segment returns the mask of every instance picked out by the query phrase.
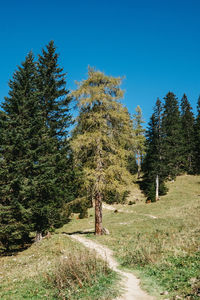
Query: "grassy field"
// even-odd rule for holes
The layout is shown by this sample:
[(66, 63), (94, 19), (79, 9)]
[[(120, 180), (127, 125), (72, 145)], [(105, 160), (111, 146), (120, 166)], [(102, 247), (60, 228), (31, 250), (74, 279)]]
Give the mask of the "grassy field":
[[(102, 261), (98, 260), (95, 256), (91, 257), (83, 247), (70, 239), (65, 233), (77, 233), (85, 230), (89, 232), (85, 234), (88, 238), (94, 239), (112, 249), (122, 268), (130, 269), (140, 277), (143, 288), (159, 299), (188, 299), (195, 300), (200, 298), (199, 269), (199, 219), (200, 197), (200, 176), (185, 176), (178, 177), (176, 181), (168, 183), (169, 193), (161, 198), (158, 203), (145, 204), (143, 195), (134, 187), (129, 200), (137, 203), (133, 205), (114, 205), (118, 211), (104, 209), (103, 216), (104, 227), (111, 231), (109, 235), (97, 237), (92, 233), (94, 226), (94, 212), (92, 208), (87, 219), (78, 219), (78, 215), (74, 215), (71, 222), (58, 230), (50, 239), (46, 239), (15, 256), (0, 258), (0, 264), (1, 288), (0, 299), (93, 299), (112, 299), (116, 295), (117, 275), (109, 270)], [(80, 265), (78, 261), (84, 261), (84, 265), (96, 265), (94, 272)], [(70, 275), (74, 272), (78, 274), (81, 269), (82, 277)], [(85, 280), (86, 274), (91, 272), (91, 277)], [(65, 270), (72, 268), (71, 272), (66, 273)], [(69, 280), (64, 282), (66, 275)], [(62, 261), (67, 257), (67, 261)]]
[[(108, 228), (110, 235), (98, 237), (88, 233), (88, 237), (95, 239), (111, 248), (122, 267), (131, 269), (141, 278), (142, 286), (149, 292), (159, 298), (170, 299), (199, 299), (200, 295), (199, 272), (199, 224), (200, 192), (200, 176), (188, 176), (184, 175), (177, 178), (175, 182), (168, 182), (169, 193), (161, 198), (158, 203), (145, 204), (141, 201), (136, 201), (136, 205), (114, 205), (119, 210), (123, 210), (126, 212), (118, 212), (110, 211), (105, 209), (103, 216), (104, 227)], [(71, 223), (62, 228), (62, 231), (69, 232), (75, 232), (81, 230), (90, 230), (94, 228), (94, 211), (90, 210), (89, 219), (77, 220), (75, 215)], [(128, 200), (135, 200), (135, 197)], [(134, 196), (132, 192), (131, 197)], [(137, 197), (142, 195), (138, 194)]]
[(105, 299), (111, 299), (117, 295), (116, 283), (118, 280), (117, 274), (109, 269), (106, 263), (96, 258), (95, 253), (89, 253), (86, 249), (63, 234), (54, 234), (51, 238), (43, 240), (41, 243), (34, 244), (28, 249), (15, 256), (2, 257), (0, 260), (0, 299), (4, 300), (39, 299), (48, 299), (52, 300), (59, 299), (86, 299), (90, 300)]

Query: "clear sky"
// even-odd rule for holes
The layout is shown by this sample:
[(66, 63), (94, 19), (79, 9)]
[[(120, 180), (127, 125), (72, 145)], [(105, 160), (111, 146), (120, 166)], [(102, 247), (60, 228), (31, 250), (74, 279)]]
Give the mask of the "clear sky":
[(150, 116), (157, 97), (163, 98), (169, 90), (175, 93), (180, 100), (185, 92), (195, 111), (198, 97), (200, 93), (200, 0), (58, 0), (0, 0), (0, 100), (8, 94), (8, 82), (16, 68), (24, 59), (30, 49), (37, 55), (48, 42), (53, 39), (60, 54), (60, 63), (68, 74), (68, 89), (75, 89), (74, 80), (87, 79), (87, 65), (93, 66), (109, 75), (118, 76), (125, 76), (122, 87), (126, 90), (123, 102), (128, 108), (130, 113), (134, 113), (135, 107), (140, 104), (144, 117), (147, 123)]

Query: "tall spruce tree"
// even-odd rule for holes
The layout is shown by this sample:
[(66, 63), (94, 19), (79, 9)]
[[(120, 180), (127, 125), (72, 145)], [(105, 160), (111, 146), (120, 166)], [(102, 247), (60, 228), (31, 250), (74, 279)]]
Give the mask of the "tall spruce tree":
[(197, 116), (195, 122), (195, 172), (198, 174), (200, 174), (200, 96), (197, 103)]
[(181, 121), (182, 125), (183, 141), (183, 170), (191, 174), (194, 172), (194, 147), (195, 142), (194, 135), (194, 115), (193, 115), (191, 106), (188, 100), (186, 95), (184, 94), (181, 101)]
[(67, 214), (64, 213), (63, 207), (65, 203), (73, 200), (73, 189), (71, 180), (73, 176), (72, 169), (71, 152), (69, 146), (68, 129), (72, 122), (69, 106), (71, 99), (68, 94), (69, 92), (66, 88), (66, 75), (59, 66), (58, 61), (59, 56), (57, 55), (53, 40), (51, 41), (39, 56), (37, 67), (38, 76), (37, 77), (37, 87), (39, 98), (39, 106), (42, 114), (43, 122), (43, 134), (45, 138), (43, 142), (43, 147), (41, 147), (40, 156), (41, 171), (40, 176), (40, 187), (37, 201), (33, 202), (35, 223), (37, 224), (38, 239), (46, 230), (52, 227), (61, 225), (66, 218)]
[(35, 66), (33, 55), (30, 53), (21, 67), (19, 67), (9, 84), (10, 88), (9, 97), (6, 97), (2, 106), (3, 110), (0, 116), (1, 127), (0, 130), (2, 142), (0, 151), (1, 161), (0, 179), (2, 188), (0, 192), (2, 209), (0, 216), (1, 228), (0, 235), (3, 247), (8, 248), (15, 244), (22, 244), (28, 240), (30, 231), (37, 231), (36, 239), (40, 239), (44, 233), (51, 229), (60, 225), (67, 219), (69, 211), (64, 208), (66, 202), (72, 201), (73, 193), (69, 143), (68, 138), (68, 127), (71, 122), (71, 117), (69, 113), (69, 106), (70, 98), (66, 97), (64, 74), (61, 74), (62, 69), (59, 69), (56, 54), (44, 63), (42, 70), (41, 61), (37, 68)]
[(2, 105), (3, 110), (0, 116), (0, 133), (1, 137), (0, 158), (0, 181), (1, 185), (0, 194), (1, 203), (0, 216), (0, 237), (2, 250), (8, 250), (22, 245), (28, 241), (30, 231), (34, 229), (34, 225), (32, 221), (32, 212), (30, 208), (30, 202), (32, 198), (32, 178), (35, 166), (34, 165), (37, 160), (37, 147), (39, 142), (38, 135), (41, 125), (41, 120), (38, 108), (38, 103), (36, 93), (36, 70), (32, 53), (29, 53), (25, 61), (14, 74), (12, 79), (9, 83), (10, 90), (8, 95)]
[(165, 100), (163, 113), (162, 120), (163, 146), (163, 156), (165, 167), (165, 175), (172, 179), (173, 179), (180, 173), (183, 166), (183, 137), (182, 130), (180, 113), (179, 108), (178, 101), (175, 95), (171, 92), (169, 92), (164, 99)]
[(89, 67), (88, 75), (88, 79), (83, 81), (78, 84), (77, 90), (73, 92), (73, 96), (76, 98), (80, 112), (77, 122), (72, 143), (73, 148), (76, 159), (76, 163), (82, 168), (84, 175), (84, 180), (82, 188), (85, 192), (95, 203), (95, 233), (99, 235), (103, 234), (102, 217), (102, 201), (106, 200), (105, 195), (114, 193), (123, 194), (127, 192), (127, 185), (130, 179), (130, 174), (127, 170), (127, 158), (129, 154), (130, 145), (132, 137), (132, 126), (129, 114), (119, 101), (123, 94), (120, 88), (121, 78), (115, 78), (104, 74)]
[(68, 134), (68, 128), (71, 124), (72, 120), (69, 106), (71, 99), (69, 92), (66, 88), (66, 73), (63, 72), (63, 68), (60, 67), (58, 62), (59, 56), (56, 52), (56, 48), (54, 44), (54, 41), (50, 41), (46, 48), (47, 49), (42, 49), (42, 55), (39, 55), (38, 60), (37, 66), (38, 74), (38, 84), (37, 86), (40, 93), (40, 103), (44, 118), (46, 122), (47, 127), (50, 128), (50, 133), (52, 137), (56, 137), (60, 141), (66, 141), (66, 137)]
[(167, 190), (164, 183), (165, 177), (164, 170), (165, 168), (163, 158), (163, 148), (162, 141), (163, 143), (162, 126), (162, 104), (160, 100), (161, 99), (157, 99), (156, 104), (154, 108), (154, 112), (151, 117), (148, 128), (146, 132), (146, 155), (144, 161), (143, 168), (144, 172), (143, 181), (142, 185), (147, 196), (152, 202), (159, 200), (159, 195), (165, 194)]
[(135, 139), (134, 147), (135, 149), (135, 155), (137, 162), (137, 168), (138, 178), (140, 178), (141, 169), (142, 159), (144, 155), (145, 151), (145, 138), (144, 134), (145, 130), (142, 126), (142, 125), (144, 122), (142, 116), (142, 111), (139, 105), (138, 105), (135, 110), (136, 112), (133, 116), (133, 124)]

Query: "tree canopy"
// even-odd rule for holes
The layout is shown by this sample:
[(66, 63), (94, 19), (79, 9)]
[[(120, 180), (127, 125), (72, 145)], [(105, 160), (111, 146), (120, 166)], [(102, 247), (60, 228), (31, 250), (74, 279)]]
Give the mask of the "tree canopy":
[(133, 137), (132, 132), (132, 125), (129, 113), (125, 107), (118, 100), (123, 97), (123, 92), (120, 88), (121, 78), (116, 78), (106, 75), (89, 67), (87, 79), (79, 83), (77, 89), (72, 94), (76, 98), (78, 107), (80, 112), (77, 121), (77, 125), (73, 133), (72, 146), (77, 164), (81, 166), (84, 176), (84, 187), (85, 195), (95, 201), (96, 221), (96, 234), (102, 234), (103, 230), (102, 223), (102, 200), (109, 199), (104, 195), (112, 194), (116, 201), (122, 201), (127, 193), (127, 185), (130, 180), (130, 174), (127, 169), (127, 162), (126, 158), (128, 157)]
[[(0, 116), (0, 122), (1, 126), (0, 131), (1, 140), (0, 155), (0, 179), (1, 187), (0, 191), (1, 203), (1, 210), (0, 217), (1, 229), (0, 233), (2, 248), (7, 250), (17, 245), (22, 245), (30, 240), (30, 233), (36, 231), (38, 238), (43, 234), (67, 221), (67, 212), (64, 208), (66, 202), (70, 201), (72, 197), (69, 184), (71, 168), (70, 164), (69, 155), (68, 127), (71, 121), (71, 117), (69, 111), (69, 104), (70, 100), (66, 98), (67, 91), (63, 87), (65, 84), (64, 75), (59, 73), (63, 70), (58, 68), (57, 54), (51, 55), (46, 58), (48, 52), (55, 52), (52, 41), (47, 47), (47, 52), (43, 51), (46, 61), (40, 59), (43, 63), (36, 64), (33, 54), (30, 52), (21, 66), (19, 66), (9, 83), (10, 90), (2, 105), (2, 110)], [(52, 79), (50, 83), (44, 75), (46, 69), (48, 69), (48, 76)], [(48, 66), (55, 66), (52, 68)], [(62, 95), (64, 99), (60, 98)]]

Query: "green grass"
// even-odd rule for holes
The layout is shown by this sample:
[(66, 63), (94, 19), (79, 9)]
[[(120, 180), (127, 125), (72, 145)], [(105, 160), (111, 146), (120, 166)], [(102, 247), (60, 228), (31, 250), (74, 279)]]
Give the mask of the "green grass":
[[(103, 215), (104, 226), (110, 231), (110, 235), (97, 237), (92, 234), (85, 234), (89, 238), (94, 239), (112, 249), (122, 268), (131, 270), (140, 277), (143, 288), (159, 299), (187, 299), (196, 300), (200, 297), (199, 274), (199, 219), (200, 197), (200, 176), (185, 176), (178, 177), (176, 181), (168, 183), (169, 193), (161, 198), (158, 203), (145, 204), (143, 195), (134, 188), (129, 200), (133, 201), (140, 199), (133, 205), (114, 205), (118, 210), (122, 209), (129, 212), (122, 212), (114, 213), (114, 211), (104, 210)], [(84, 282), (84, 288), (75, 282), (75, 289), (61, 288), (55, 284), (54, 276), (58, 270), (60, 258), (81, 251), (86, 249), (62, 233), (70, 233), (85, 230), (94, 230), (94, 212), (92, 208), (87, 219), (79, 219), (74, 215), (71, 222), (60, 229), (48, 240), (46, 239), (13, 257), (4, 257), (0, 259), (0, 268), (1, 284), (0, 299), (65, 299), (98, 299), (112, 299), (116, 294), (117, 278), (115, 273), (111, 272), (106, 273), (102, 272), (94, 281)], [(161, 292), (169, 293), (162, 297)]]
[[(188, 176), (184, 175), (177, 178), (175, 182), (168, 182), (169, 193), (161, 198), (158, 203), (145, 204), (140, 201), (135, 205), (130, 206), (114, 205), (119, 209), (129, 210), (129, 214), (121, 212), (115, 213), (112, 211), (104, 210), (103, 218), (104, 226), (110, 231), (110, 235), (97, 237), (90, 234), (88, 236), (111, 248), (122, 267), (131, 269), (141, 277), (142, 284), (145, 289), (159, 298), (161, 297), (173, 299), (177, 296), (183, 299), (196, 299), (200, 297), (199, 276), (200, 271), (198, 263), (199, 257), (199, 219), (200, 197), (200, 176)], [(89, 219), (77, 220), (75, 216), (71, 223), (61, 229), (68, 232), (94, 228), (94, 213), (91, 209)], [(158, 296), (162, 291), (170, 293), (166, 296)], [(128, 200), (134, 200), (133, 197)], [(158, 218), (152, 218), (153, 215)]]
[(0, 299), (10, 300), (11, 299), (48, 299), (52, 300), (59, 299), (69, 299), (73, 300), (78, 299), (112, 299), (118, 294), (116, 282), (119, 280), (115, 272), (111, 271), (105, 262), (96, 258), (96, 255), (87, 251), (83, 246), (75, 242), (65, 235), (61, 234), (55, 234), (50, 239), (46, 239), (39, 243), (33, 245), (28, 249), (14, 256), (0, 258), (0, 276), (1, 281), (0, 290)]

